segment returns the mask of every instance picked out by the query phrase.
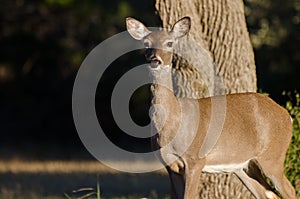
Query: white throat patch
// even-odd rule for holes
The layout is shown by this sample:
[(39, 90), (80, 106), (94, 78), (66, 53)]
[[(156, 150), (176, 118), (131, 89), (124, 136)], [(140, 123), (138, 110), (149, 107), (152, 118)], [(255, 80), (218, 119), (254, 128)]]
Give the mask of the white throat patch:
[(159, 71), (163, 70), (167, 72), (170, 72), (171, 68), (171, 66), (169, 65), (158, 65), (158, 66), (154, 68), (150, 66), (150, 70), (155, 71)]

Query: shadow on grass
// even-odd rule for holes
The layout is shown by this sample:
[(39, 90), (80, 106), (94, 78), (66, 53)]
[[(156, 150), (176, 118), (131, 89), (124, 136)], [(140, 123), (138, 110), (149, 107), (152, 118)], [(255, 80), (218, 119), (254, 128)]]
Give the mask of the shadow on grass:
[(0, 173), (0, 198), (7, 199), (18, 199), (53, 198), (65, 198), (64, 193), (72, 195), (72, 191), (81, 188), (88, 187), (96, 189), (97, 183), (97, 175), (101, 188), (101, 198), (139, 198), (143, 197), (158, 198), (165, 198), (169, 192), (169, 180), (166, 174), (154, 173), (139, 174), (121, 173), (114, 174), (108, 173), (101, 174), (93, 173), (36, 173)]

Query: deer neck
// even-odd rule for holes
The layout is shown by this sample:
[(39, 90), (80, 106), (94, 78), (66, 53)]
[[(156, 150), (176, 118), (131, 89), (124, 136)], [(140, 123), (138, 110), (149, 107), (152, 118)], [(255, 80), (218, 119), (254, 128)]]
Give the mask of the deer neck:
[(179, 117), (180, 113), (180, 108), (177, 99), (174, 94), (173, 91), (172, 81), (171, 66), (160, 66), (156, 69), (150, 69), (150, 73), (152, 78), (152, 84), (151, 88), (152, 96), (152, 105), (151, 118), (154, 129), (154, 134), (157, 133), (159, 137), (159, 143), (160, 147), (165, 145), (174, 138), (179, 122), (177, 121)]
[(152, 100), (152, 104), (159, 104), (164, 106), (168, 104), (168, 100), (170, 100), (175, 97), (173, 91), (172, 79), (171, 70), (171, 66), (167, 65), (160, 65), (156, 67), (158, 68), (150, 68), (150, 75), (152, 82), (151, 91), (153, 96)]

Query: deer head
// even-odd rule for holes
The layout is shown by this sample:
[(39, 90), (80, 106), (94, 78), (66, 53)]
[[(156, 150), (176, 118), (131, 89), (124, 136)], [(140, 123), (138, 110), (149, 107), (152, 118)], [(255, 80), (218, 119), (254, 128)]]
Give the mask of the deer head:
[(134, 39), (142, 41), (146, 50), (146, 59), (150, 64), (151, 68), (156, 68), (161, 65), (165, 65), (171, 66), (172, 64), (173, 49), (178, 39), (184, 36), (190, 31), (191, 21), (189, 17), (185, 17), (176, 22), (170, 31), (151, 31), (144, 26), (141, 22), (135, 19), (128, 17), (126, 21), (127, 30)]

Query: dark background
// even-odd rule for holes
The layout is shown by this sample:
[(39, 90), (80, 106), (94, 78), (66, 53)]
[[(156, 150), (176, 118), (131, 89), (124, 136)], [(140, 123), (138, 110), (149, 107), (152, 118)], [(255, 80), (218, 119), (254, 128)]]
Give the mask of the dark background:
[[(125, 30), (125, 20), (126, 16), (132, 16), (144, 22), (149, 26), (160, 26), (160, 20), (155, 14), (154, 1), (138, 0), (112, 0), (108, 1), (96, 0), (0, 0), (0, 158), (49, 159), (75, 159), (90, 158), (80, 141), (73, 122), (72, 111), (72, 90), (75, 77), (81, 63), (87, 54), (102, 41), (111, 36)], [(245, 6), (247, 23), (254, 49), (257, 68), (258, 86), (260, 91), (269, 93), (273, 99), (283, 105), (286, 99), (281, 95), (282, 91), (292, 91), (300, 88), (299, 74), (300, 70), (299, 32), (300, 12), (299, 2), (292, 0), (247, 0)], [(147, 139), (135, 139), (120, 132), (110, 119), (109, 101), (110, 93), (114, 82), (131, 67), (143, 63), (143, 56), (141, 52), (136, 52), (121, 57), (111, 65), (105, 77), (100, 81), (96, 99), (98, 114), (103, 114), (106, 119), (104, 123), (111, 129), (108, 133), (109, 137), (120, 146), (132, 151), (146, 151), (150, 148)], [(145, 124), (149, 121), (147, 108), (149, 103), (149, 93), (145, 92), (147, 85), (134, 95), (130, 106), (133, 118), (137, 123)]]

